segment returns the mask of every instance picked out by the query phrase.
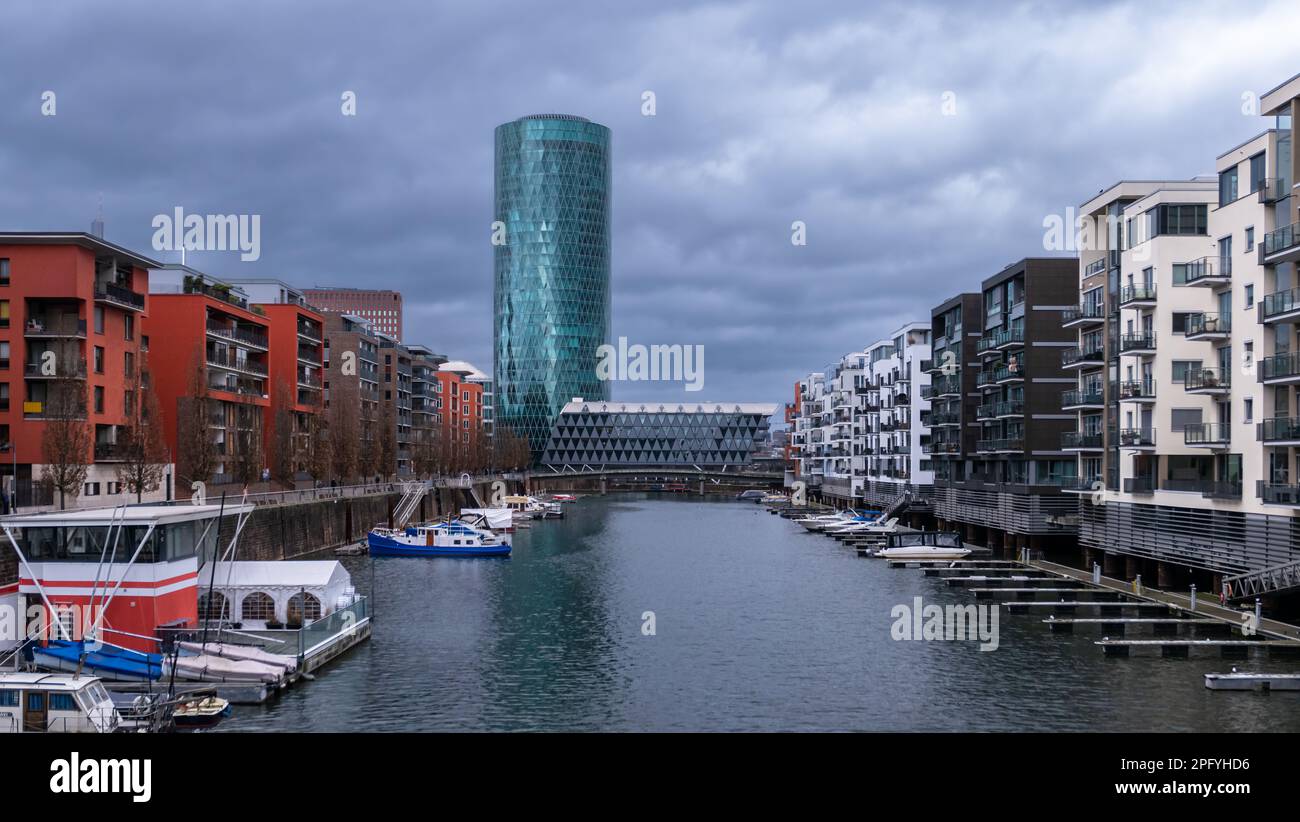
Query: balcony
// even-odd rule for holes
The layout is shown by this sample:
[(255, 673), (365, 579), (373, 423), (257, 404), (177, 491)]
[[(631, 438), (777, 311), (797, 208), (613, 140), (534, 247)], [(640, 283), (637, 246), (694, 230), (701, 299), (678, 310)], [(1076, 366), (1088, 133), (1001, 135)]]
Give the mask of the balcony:
[(1293, 288), (1273, 293), (1265, 296), (1260, 302), (1258, 310), (1258, 319), (1262, 323), (1292, 322), (1300, 318), (1300, 288)]
[(1062, 353), (1062, 367), (1066, 369), (1082, 369), (1100, 367), (1104, 360), (1104, 348), (1099, 347), (1084, 349), (1075, 347), (1066, 349)]
[(1230, 336), (1231, 326), (1231, 315), (1222, 315), (1218, 313), (1199, 313), (1188, 316), (1185, 331), (1185, 339), (1196, 341), (1213, 341), (1226, 339)]
[(1269, 264), (1274, 264), (1300, 258), (1300, 223), (1294, 223), (1275, 230), (1264, 235), (1263, 240), (1260, 244), (1260, 261)]
[(1300, 445), (1300, 417), (1275, 417), (1262, 420), (1257, 426), (1257, 438), (1266, 444), (1279, 445)]
[(94, 458), (96, 462), (118, 462), (123, 461), (127, 458), (124, 447), (121, 443), (107, 442), (96, 442), (94, 448)]
[(1164, 479), (1160, 485), (1160, 490), (1190, 493), (1198, 493), (1207, 498), (1218, 499), (1240, 499), (1242, 494), (1242, 485), (1240, 481), (1231, 482), (1197, 478), (1190, 479)]
[(1150, 403), (1155, 401), (1155, 384), (1153, 378), (1148, 377), (1142, 380), (1123, 381), (1117, 385), (1118, 400), (1123, 401)]
[(225, 340), (232, 341), (263, 350), (268, 350), (268, 335), (244, 328), (227, 326), (211, 323), (207, 323), (206, 330), (208, 335)]
[(961, 426), (960, 414), (952, 412), (936, 412), (931, 415), (930, 422), (931, 427)]
[(1154, 307), (1156, 303), (1156, 290), (1154, 285), (1136, 285), (1122, 288), (1120, 292), (1119, 305), (1123, 308)]
[(319, 367), (322, 363), (322, 358), (317, 348), (299, 345), (297, 351), (297, 359), (302, 362)]
[(1106, 272), (1107, 262), (1105, 255), (1103, 257), (1096, 260), (1085, 267), (1083, 277), (1087, 278)]
[(1088, 305), (1067, 309), (1062, 312), (1062, 328), (1070, 328), (1086, 327), (1103, 324), (1105, 313), (1102, 304)]
[(1184, 386), (1187, 393), (1205, 395), (1225, 395), (1230, 392), (1231, 382), (1231, 372), (1220, 369), (1206, 368), (1188, 370), (1185, 375)]
[(266, 366), (250, 360), (233, 357), (217, 351), (209, 351), (205, 357), (208, 365), (252, 374), (263, 377), (267, 376)]
[(1024, 448), (1024, 442), (1022, 438), (1002, 438), (998, 439), (987, 439), (977, 441), (976, 450), (981, 453), (1014, 453), (1023, 452)]
[(1259, 374), (1259, 380), (1266, 384), (1288, 384), (1300, 382), (1300, 353), (1290, 352), (1266, 357), (1260, 361)]
[(1258, 190), (1259, 202), (1266, 204), (1274, 203), (1285, 198), (1289, 193), (1291, 187), (1287, 180), (1280, 178), (1264, 178)]
[(1120, 335), (1119, 346), (1121, 354), (1145, 356), (1156, 354), (1156, 339), (1154, 334), (1150, 333), (1130, 334)]
[(1126, 428), (1116, 431), (1116, 441), (1119, 447), (1144, 450), (1153, 450), (1155, 446), (1155, 438), (1153, 429), (1145, 428)]
[(996, 383), (1000, 385), (1010, 383), (1023, 382), (1024, 378), (1023, 369), (1019, 366), (1013, 367), (1004, 365), (996, 368), (993, 375)]
[(145, 307), (145, 296), (123, 286), (113, 283), (107, 282), (96, 286), (94, 296), (96, 302), (104, 303), (134, 311), (143, 311)]
[(1174, 284), (1182, 286), (1208, 286), (1215, 287), (1229, 284), (1231, 280), (1231, 257), (1207, 256), (1181, 265), (1182, 275), (1181, 280), (1177, 275), (1177, 270), (1180, 266), (1175, 266), (1176, 271)]
[(1001, 402), (995, 404), (993, 409), (994, 417), (1000, 419), (1014, 417), (1019, 417), (1024, 415), (1024, 404), (1023, 400), (1010, 400)]
[(1062, 434), (1061, 439), (1062, 450), (1073, 451), (1101, 451), (1104, 446), (1103, 435), (1100, 431), (1092, 432), (1067, 431)]
[(44, 318), (39, 319), (35, 318), (29, 319), (24, 326), (24, 336), (28, 338), (76, 338), (85, 339), (87, 332), (87, 322), (74, 316), (66, 317)]
[(1092, 493), (1104, 489), (1104, 483), (1101, 477), (1095, 475), (1087, 477), (1063, 477), (1056, 483), (1064, 493)]
[(1196, 425), (1188, 425), (1184, 427), (1184, 444), (1190, 447), (1206, 447), (1214, 449), (1223, 449), (1229, 447), (1231, 436), (1230, 426), (1218, 423), (1204, 423)]
[(981, 387), (990, 386), (996, 384), (995, 371), (980, 371), (977, 376), (976, 381), (976, 386)]
[(1147, 477), (1138, 477), (1124, 478), (1122, 481), (1122, 489), (1124, 493), (1145, 495), (1154, 493), (1155, 487), (1155, 482), (1153, 477), (1145, 476)]
[(1300, 506), (1300, 485), (1281, 483), (1269, 483), (1257, 481), (1257, 494), (1263, 503), (1271, 505)]
[(1062, 410), (1074, 410), (1094, 408), (1100, 408), (1104, 406), (1104, 395), (1100, 385), (1086, 387), (1082, 389), (1072, 389), (1062, 393)]
[(297, 335), (310, 342), (319, 343), (323, 342), (323, 333), (321, 329), (313, 324), (300, 320), (297, 325)]
[(983, 354), (1010, 349), (1024, 346), (1024, 333), (1022, 328), (1007, 328), (983, 336), (977, 343), (977, 353)]
[(84, 380), (87, 376), (87, 361), (83, 358), (57, 357), (53, 364), (55, 373), (46, 373), (45, 362), (29, 362), (24, 364), (24, 375), (25, 379), (44, 380), (73, 379)]

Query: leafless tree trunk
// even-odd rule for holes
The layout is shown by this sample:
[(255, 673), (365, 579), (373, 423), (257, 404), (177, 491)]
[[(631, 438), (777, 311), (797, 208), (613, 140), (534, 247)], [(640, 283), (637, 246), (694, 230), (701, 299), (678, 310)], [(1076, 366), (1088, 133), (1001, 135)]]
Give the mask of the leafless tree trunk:
[(295, 412), (292, 407), (293, 397), (289, 385), (280, 382), (275, 389), (275, 408), (273, 421), (272, 462), (271, 468), (272, 479), (284, 488), (293, 488), (298, 448), (297, 437), (295, 433)]
[(117, 444), (121, 459), (115, 470), (118, 481), (127, 493), (136, 495), (137, 503), (142, 502), (142, 494), (154, 492), (160, 486), (167, 458), (167, 450), (162, 434), (162, 417), (158, 399), (148, 376), (147, 364), (143, 362), (131, 377), (130, 406), (126, 409), (127, 423), (120, 431)]
[(216, 446), (211, 429), (211, 414), (217, 404), (210, 400), (202, 351), (196, 353), (191, 367), (188, 395), (178, 399), (177, 418), (177, 463), (178, 485), (187, 488), (194, 482), (208, 483), (212, 478), (217, 462)]
[(86, 412), (86, 382), (70, 377), (59, 377), (50, 382), (44, 409), (46, 420), (42, 437), (42, 454), (45, 464), (43, 477), (60, 493), (60, 509), (66, 508), (67, 496), (75, 498), (81, 493), (87, 474), (93, 446), (93, 436)]

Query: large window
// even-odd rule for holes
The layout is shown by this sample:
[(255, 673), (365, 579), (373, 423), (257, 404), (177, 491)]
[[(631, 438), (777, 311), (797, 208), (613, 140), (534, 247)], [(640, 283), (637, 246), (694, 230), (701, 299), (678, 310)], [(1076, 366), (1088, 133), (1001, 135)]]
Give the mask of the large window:
[(262, 592), (253, 592), (245, 597), (241, 605), (241, 620), (258, 620), (269, 621), (275, 619), (275, 603), (271, 596)]
[(1224, 206), (1236, 200), (1237, 199), (1238, 181), (1237, 166), (1233, 165), (1232, 167), (1219, 173), (1219, 206)]

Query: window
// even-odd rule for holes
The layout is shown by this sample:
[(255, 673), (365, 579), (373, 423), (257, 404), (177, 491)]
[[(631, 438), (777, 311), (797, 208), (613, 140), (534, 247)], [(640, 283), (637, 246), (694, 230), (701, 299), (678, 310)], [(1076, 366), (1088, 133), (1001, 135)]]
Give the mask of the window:
[(0, 301), (0, 328), (5, 328), (9, 327), (10, 321), (10, 304), (8, 300)]
[(1237, 199), (1237, 188), (1238, 181), (1237, 166), (1233, 165), (1232, 167), (1219, 173), (1219, 206), (1224, 206), (1232, 202)]
[(1201, 367), (1201, 361), (1183, 361), (1175, 360), (1172, 364), (1172, 378), (1173, 382), (1180, 385), (1185, 383), (1186, 376), (1189, 371), (1198, 371)]
[(1245, 228), (1245, 251), (1249, 252), (1253, 251), (1255, 246), (1254, 227), (1253, 226)]
[(0, 369), (8, 369), (11, 351), (10, 350), (10, 343), (7, 341), (0, 341)]
[[(6, 381), (6, 383), (0, 383), (0, 411), (8, 411), (10, 399), (9, 385)], [(0, 440), (1, 441), (8, 443), (7, 435)]]
[(0, 690), (0, 707), (17, 707), (19, 704), (19, 692), (15, 690)]
[(104, 413), (104, 388), (101, 386), (94, 386), (94, 412), (100, 414)]
[(1266, 156), (1264, 152), (1260, 152), (1250, 158), (1249, 181), (1251, 193), (1258, 191), (1264, 187), (1264, 183), (1266, 172)]
[(1249, 308), (1253, 307), (1255, 303), (1254, 294), (1254, 284), (1247, 284), (1245, 287), (1245, 307)]
[(71, 693), (50, 693), (49, 709), (57, 711), (77, 711), (79, 710)]
[(10, 283), (10, 260), (6, 258), (0, 258), (0, 286), (8, 286)]
[(103, 335), (104, 331), (104, 319), (105, 315), (103, 306), (95, 306), (93, 312), (94, 333)]
[(124, 339), (131, 342), (134, 338), (134, 316), (130, 314), (127, 314), (124, 319)]
[(1173, 408), (1171, 414), (1171, 429), (1176, 432), (1182, 431), (1185, 427), (1200, 425), (1202, 422), (1202, 412), (1200, 408), (1188, 409), (1183, 409)]
[(97, 482), (87, 482), (84, 486), (84, 496), (98, 496), (100, 493), (100, 484)]
[(229, 604), (225, 595), (217, 591), (202, 593), (198, 599), (198, 618), (202, 620), (229, 620)]
[(98, 374), (103, 374), (104, 370), (105, 348), (98, 346), (94, 346), (93, 352), (94, 368), (94, 372)]
[(1186, 334), (1186, 328), (1187, 318), (1196, 312), (1174, 312), (1172, 316), (1172, 332), (1176, 334)]
[(1253, 398), (1244, 398), (1244, 422), (1249, 423), (1253, 422)]
[(269, 621), (275, 619), (275, 606), (273, 598), (268, 594), (261, 592), (253, 592), (245, 597), (241, 605), (241, 620), (258, 620)]
[(317, 597), (309, 593), (299, 592), (290, 599), (288, 604), (287, 615), (289, 623), (301, 622), (305, 623), (321, 619), (321, 603)]

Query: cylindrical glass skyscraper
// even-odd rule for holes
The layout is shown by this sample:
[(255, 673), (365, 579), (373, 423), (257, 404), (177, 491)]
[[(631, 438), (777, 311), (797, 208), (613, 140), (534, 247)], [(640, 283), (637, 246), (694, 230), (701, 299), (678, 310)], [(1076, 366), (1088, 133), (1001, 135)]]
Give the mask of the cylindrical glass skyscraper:
[(610, 132), (607, 127), (571, 115), (532, 115), (498, 126), (495, 131), (495, 219), (504, 224), (504, 235), (494, 241), (494, 365), (496, 430), (511, 429), (516, 435), (527, 437), (535, 458), (546, 444), (552, 424), (564, 405), (575, 397), (594, 400), (609, 400), (609, 383), (596, 378), (597, 348), (610, 341), (610, 207), (611, 201)]

